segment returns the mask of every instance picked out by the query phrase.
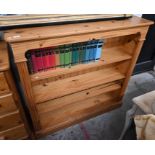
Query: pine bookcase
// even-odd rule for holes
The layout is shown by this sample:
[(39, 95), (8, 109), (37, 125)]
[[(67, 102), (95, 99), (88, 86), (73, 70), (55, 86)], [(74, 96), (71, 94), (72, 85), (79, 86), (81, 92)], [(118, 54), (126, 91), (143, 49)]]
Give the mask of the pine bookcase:
[[(29, 109), (35, 130), (36, 137), (39, 137), (48, 134), (90, 118), (111, 110), (121, 106), (122, 100), (124, 94), (142, 46), (149, 27), (153, 22), (134, 16), (132, 18), (121, 20), (102, 21), (81, 23), (58, 25), (39, 27), (15, 29), (4, 32), (4, 40), (11, 46), (20, 77), (25, 96)], [(68, 44), (79, 42), (87, 41), (92, 39), (103, 39), (105, 43), (102, 52), (102, 57), (98, 62), (86, 64), (81, 64), (68, 68), (59, 68), (55, 70), (50, 70), (33, 74), (29, 74), (25, 56), (25, 52), (32, 49)]]

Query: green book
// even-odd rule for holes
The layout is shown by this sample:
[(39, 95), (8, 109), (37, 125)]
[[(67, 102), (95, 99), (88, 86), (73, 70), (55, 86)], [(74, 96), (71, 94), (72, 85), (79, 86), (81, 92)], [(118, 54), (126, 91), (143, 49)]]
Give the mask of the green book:
[(70, 67), (71, 65), (71, 45), (66, 45), (65, 48), (64, 52), (65, 62), (65, 67)]
[(72, 65), (78, 64), (79, 62), (79, 57), (78, 44), (76, 43), (77, 44), (73, 44), (72, 47)]
[(65, 57), (64, 50), (64, 46), (59, 46), (60, 54), (60, 67), (64, 67), (65, 65)]

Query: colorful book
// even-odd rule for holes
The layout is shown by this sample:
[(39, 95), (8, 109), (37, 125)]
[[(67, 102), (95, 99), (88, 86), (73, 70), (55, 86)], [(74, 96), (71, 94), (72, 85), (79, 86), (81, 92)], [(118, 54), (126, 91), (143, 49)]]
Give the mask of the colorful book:
[(90, 51), (90, 47), (89, 42), (86, 42), (86, 50), (85, 59), (87, 64), (89, 61), (89, 57), (90, 53), (89, 55)]
[(86, 50), (87, 42), (83, 42), (83, 63), (87, 63), (87, 56), (86, 53), (87, 55)]
[(64, 53), (65, 51), (64, 50), (65, 46), (59, 46), (60, 54), (60, 67), (64, 67), (65, 65), (65, 58)]
[(102, 50), (103, 44), (103, 40), (97, 40), (93, 39), (93, 40), (87, 42), (83, 42), (77, 43), (70, 45), (63, 45), (56, 47), (49, 48), (43, 49), (39, 49), (34, 51), (28, 52), (26, 54), (28, 69), (30, 73), (35, 73), (39, 71), (44, 70), (51, 68), (62, 67), (71, 67), (71, 65), (75, 65), (81, 63), (86, 63), (94, 61), (98, 61), (101, 57)]
[(60, 52), (59, 48), (53, 48), (53, 50), (55, 54), (55, 65), (56, 67), (60, 67)]
[(76, 43), (72, 45), (72, 65), (78, 64), (79, 62), (79, 53), (78, 44)]
[(89, 44), (89, 61), (93, 61), (94, 57), (94, 52), (93, 41), (90, 41)]
[(27, 64), (29, 73), (32, 74), (34, 72), (33, 69), (32, 60), (31, 56), (31, 52), (26, 52), (26, 55), (25, 55), (27, 59)]
[(95, 59), (97, 62), (101, 57), (103, 44), (103, 40), (99, 40), (97, 44), (97, 47)]
[(35, 52), (34, 50), (31, 55), (32, 59), (32, 62), (33, 70), (35, 73), (38, 72), (37, 63)]
[(64, 62), (65, 60), (64, 64), (65, 62), (65, 67), (69, 66), (70, 68), (71, 62), (71, 46), (70, 45), (66, 45), (64, 51), (64, 60), (65, 58)]
[(41, 56), (40, 53), (41, 55), (40, 51), (36, 51), (35, 53), (36, 63), (38, 72), (39, 71), (43, 70), (42, 69), (41, 58)]
[(93, 61), (97, 60), (96, 59), (96, 55), (97, 49), (98, 40), (93, 40)]
[(82, 43), (80, 43), (78, 44), (79, 54), (79, 63), (83, 63), (83, 56), (84, 58), (83, 53), (83, 48)]

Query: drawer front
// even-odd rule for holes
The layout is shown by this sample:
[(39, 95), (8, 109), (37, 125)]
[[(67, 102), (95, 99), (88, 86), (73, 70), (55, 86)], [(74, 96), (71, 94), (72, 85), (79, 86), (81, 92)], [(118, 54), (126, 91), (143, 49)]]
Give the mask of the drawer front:
[(15, 111), (15, 112), (10, 113), (6, 115), (0, 116), (0, 132), (3, 131), (7, 130), (14, 127), (22, 124), (22, 121), (20, 116), (19, 111)]
[(13, 97), (11, 93), (8, 93), (10, 94), (0, 96), (0, 116), (7, 114), (10, 112), (12, 112), (16, 110), (17, 110), (17, 108), (14, 101)]
[(0, 73), (0, 94), (8, 93), (9, 92), (9, 88), (7, 82), (3, 73)]
[(92, 97), (105, 93), (112, 91), (113, 91), (117, 90), (121, 88), (120, 84), (117, 84), (113, 82), (114, 83), (110, 83), (102, 85), (95, 87), (82, 91), (72, 94), (62, 97), (56, 99), (50, 100), (46, 102), (40, 103), (37, 104), (37, 108), (39, 113), (45, 113), (49, 111), (53, 111), (61, 108), (72, 103), (75, 103), (76, 102), (85, 100), (91, 97)]
[(3, 139), (8, 140), (12, 140), (25, 139), (29, 136), (28, 135), (25, 128), (23, 124), (21, 125), (20, 125), (16, 127), (6, 130), (2, 132), (0, 132), (0, 137), (3, 137)]

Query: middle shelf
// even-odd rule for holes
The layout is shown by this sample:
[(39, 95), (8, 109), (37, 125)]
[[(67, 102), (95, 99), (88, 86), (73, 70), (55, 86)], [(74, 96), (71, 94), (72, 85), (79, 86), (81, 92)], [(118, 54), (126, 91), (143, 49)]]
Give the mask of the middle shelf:
[(52, 82), (48, 82), (46, 83), (40, 84), (33, 86), (34, 99), (36, 103), (39, 103), (47, 101), (53, 99), (57, 98), (70, 94), (80, 91), (97, 86), (108, 83), (113, 81), (120, 80), (125, 78), (125, 75), (121, 73), (118, 69), (114, 67), (109, 67), (111, 68), (107, 68), (100, 70), (91, 72), (77, 76), (71, 77), (56, 81)]

